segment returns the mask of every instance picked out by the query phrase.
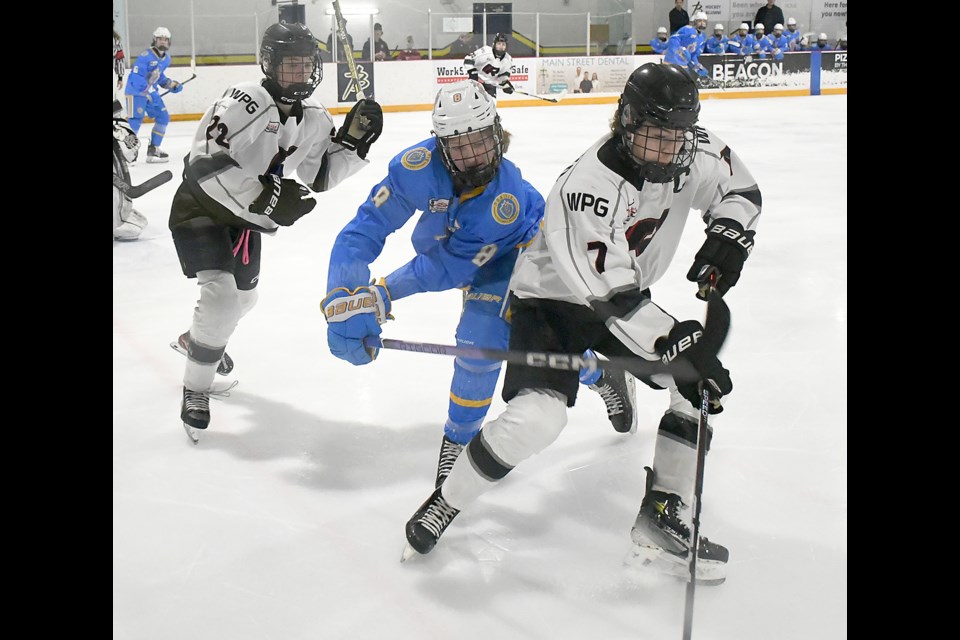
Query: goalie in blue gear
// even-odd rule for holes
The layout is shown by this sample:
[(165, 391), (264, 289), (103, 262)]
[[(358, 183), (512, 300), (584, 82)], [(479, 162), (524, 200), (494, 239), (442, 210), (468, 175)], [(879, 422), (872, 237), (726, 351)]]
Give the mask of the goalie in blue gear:
[[(378, 336), (397, 301), (420, 292), (463, 289), (462, 313), (456, 332), (457, 345), (506, 351), (509, 345), (508, 284), (519, 254), (538, 232), (545, 200), (504, 154), (509, 145), (510, 134), (503, 129), (493, 100), (477, 82), (465, 81), (446, 86), (437, 93), (432, 116), (433, 136), (403, 150), (390, 161), (387, 176), (372, 188), (368, 198), (334, 241), (328, 272), (328, 293), (321, 305), (328, 324), (328, 344), (332, 354), (357, 366), (374, 361), (379, 350), (365, 348), (363, 339)], [(455, 364), (435, 486), (442, 483), (465, 444), (478, 432), (490, 406), (502, 365), (501, 361), (457, 357)], [(411, 238), (415, 254), (410, 261), (385, 277), (372, 281), (369, 265), (381, 254), (388, 236), (405, 225), (417, 211), (421, 213)], [(630, 379), (611, 376), (593, 385), (619, 383), (625, 397)]]

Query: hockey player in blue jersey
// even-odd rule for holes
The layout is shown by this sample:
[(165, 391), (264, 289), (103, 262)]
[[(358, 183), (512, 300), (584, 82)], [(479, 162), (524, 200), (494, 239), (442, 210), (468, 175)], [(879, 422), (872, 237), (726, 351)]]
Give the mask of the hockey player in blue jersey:
[(704, 49), (707, 54), (724, 55), (727, 51), (728, 38), (724, 35), (724, 27), (722, 23), (717, 23), (714, 28), (713, 35), (709, 38), (706, 41)]
[(756, 23), (753, 34), (748, 34), (743, 46), (743, 52), (745, 56), (751, 56), (758, 55), (761, 59), (766, 58), (767, 54), (772, 48), (769, 42), (765, 38), (765, 26), (761, 23)]
[(699, 33), (694, 26), (686, 26), (679, 29), (669, 40), (669, 44), (664, 56), (664, 62), (676, 65), (685, 68), (703, 78), (707, 77), (707, 71), (699, 61)]
[[(501, 125), (494, 100), (479, 82), (467, 80), (445, 86), (437, 94), (432, 114), (433, 136), (402, 151), (390, 161), (387, 176), (372, 188), (368, 198), (336, 238), (330, 257), (327, 294), (321, 304), (328, 326), (328, 345), (332, 354), (357, 366), (373, 362), (379, 350), (365, 347), (363, 339), (378, 336), (396, 301), (421, 292), (463, 289), (463, 309), (456, 332), (457, 345), (506, 351), (509, 345), (508, 283), (519, 254), (539, 230), (545, 200), (505, 155), (510, 137)], [(455, 361), (449, 404), (435, 482), (439, 487), (464, 446), (477, 433), (490, 406), (501, 369), (501, 361), (458, 357)], [(411, 236), (415, 257), (385, 277), (371, 281), (370, 264), (381, 254), (388, 236), (405, 225), (417, 211), (422, 212)], [(619, 432), (634, 428), (633, 379), (606, 373), (594, 387), (606, 399), (603, 388), (615, 383), (619, 390), (620, 416), (607, 413)], [(630, 421), (618, 427), (615, 417), (627, 417)], [(621, 415), (629, 408), (631, 416)]]
[(659, 54), (664, 54), (669, 43), (669, 37), (666, 27), (662, 26), (658, 28), (656, 37), (649, 42), (650, 46), (654, 53)]
[(765, 37), (770, 45), (770, 52), (774, 59), (778, 61), (783, 60), (783, 54), (789, 50), (790, 39), (785, 35), (783, 25), (778, 23), (774, 25), (773, 32)]
[(746, 55), (744, 48), (749, 28), (746, 23), (741, 23), (729, 38), (727, 42), (727, 53), (730, 53), (740, 55)]
[(140, 53), (128, 76), (125, 91), (128, 101), (129, 124), (134, 133), (138, 133), (144, 117), (149, 116), (155, 120), (147, 152), (147, 162), (168, 162), (168, 154), (159, 150), (170, 118), (163, 100), (160, 96), (159, 88), (167, 89), (172, 93), (179, 93), (182, 89), (182, 84), (166, 76), (165, 71), (171, 62), (168, 53), (171, 40), (171, 33), (166, 27), (158, 27), (154, 32), (151, 47)]

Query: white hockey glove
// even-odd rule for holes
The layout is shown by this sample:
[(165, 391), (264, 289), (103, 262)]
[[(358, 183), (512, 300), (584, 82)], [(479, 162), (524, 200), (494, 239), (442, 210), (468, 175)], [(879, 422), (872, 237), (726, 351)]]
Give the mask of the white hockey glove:
[(119, 118), (114, 118), (114, 123), (113, 134), (118, 143), (124, 158), (129, 162), (134, 162), (137, 157), (140, 145), (139, 140), (125, 119)]

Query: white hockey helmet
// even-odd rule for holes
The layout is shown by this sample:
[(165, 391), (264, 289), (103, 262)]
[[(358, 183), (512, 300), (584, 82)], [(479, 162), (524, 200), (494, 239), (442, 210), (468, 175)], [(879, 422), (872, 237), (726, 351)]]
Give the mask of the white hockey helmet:
[(661, 26), (657, 29), (657, 33), (658, 35), (662, 33), (664, 34), (668, 33), (668, 31), (666, 27)]
[[(171, 34), (170, 30), (164, 27), (160, 26), (153, 33), (153, 40), (151, 46), (157, 48), (161, 51), (165, 51), (169, 48), (171, 40)], [(157, 40), (160, 38), (165, 38), (167, 42), (166, 46), (157, 47)]]
[(787, 22), (787, 26), (796, 26), (796, 24), (797, 24), (795, 19), (791, 17), (792, 18), (788, 18)]
[(717, 23), (714, 28), (714, 32), (720, 31), (720, 32), (724, 31), (724, 25), (720, 23)]
[(478, 82), (466, 80), (445, 85), (437, 93), (432, 114), (433, 133), (444, 164), (450, 173), (458, 192), (485, 185), (493, 179), (502, 160), (504, 136), (495, 101)]
[(780, 31), (782, 32), (784, 28), (782, 24), (778, 23), (776, 24), (775, 24), (773, 29), (774, 31), (775, 32)]
[(747, 31), (749, 30), (749, 27), (747, 23), (743, 22), (739, 25), (738, 30), (742, 30)]
[(765, 26), (761, 23), (756, 23), (755, 28), (755, 32), (759, 31), (761, 32), (765, 30)]
[(818, 40), (821, 40), (826, 41), (828, 38), (826, 33), (820, 33), (818, 36)]

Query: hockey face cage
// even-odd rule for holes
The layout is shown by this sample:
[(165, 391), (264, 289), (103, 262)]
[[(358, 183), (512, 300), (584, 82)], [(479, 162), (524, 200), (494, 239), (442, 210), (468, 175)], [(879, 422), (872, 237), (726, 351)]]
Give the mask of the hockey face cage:
[(494, 125), (463, 134), (437, 138), (437, 145), (441, 152), (442, 161), (450, 173), (458, 192), (463, 190), (483, 186), (490, 182), (496, 174), (502, 159), (504, 137), (499, 116), (495, 116)]
[(664, 183), (669, 182), (688, 170), (693, 162), (698, 143), (694, 124), (682, 129), (666, 127), (652, 119), (646, 119), (629, 104), (623, 105), (622, 100), (616, 116), (616, 131), (621, 137), (621, 150), (626, 158), (637, 167), (640, 177), (652, 183)]
[(283, 103), (290, 104), (308, 98), (320, 83), (323, 76), (323, 67), (316, 41), (311, 38), (298, 39), (292, 42), (264, 42), (261, 48), (261, 67), (267, 78), (264, 85), (272, 95)]

